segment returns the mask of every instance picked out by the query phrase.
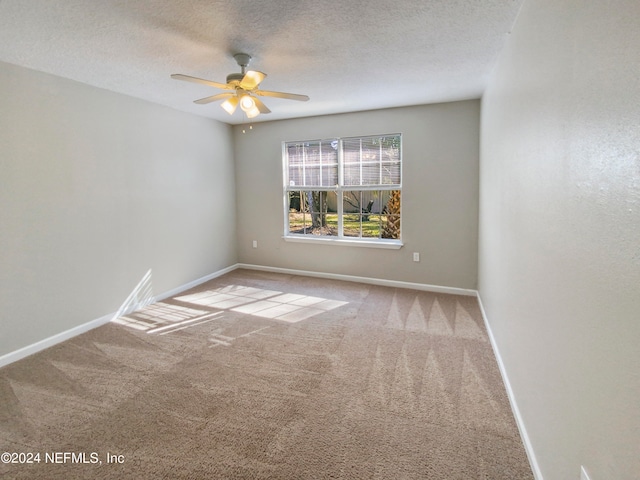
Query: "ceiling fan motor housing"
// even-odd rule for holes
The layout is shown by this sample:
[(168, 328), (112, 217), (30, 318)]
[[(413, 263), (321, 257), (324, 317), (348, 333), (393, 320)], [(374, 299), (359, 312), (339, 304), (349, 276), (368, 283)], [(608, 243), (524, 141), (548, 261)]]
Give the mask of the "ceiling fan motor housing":
[(228, 83), (237, 82), (235, 83), (240, 83), (244, 77), (244, 73), (230, 73), (226, 78), (226, 82)]
[(252, 57), (250, 55), (243, 53), (238, 53), (233, 56), (237, 63), (241, 68), (241, 73), (233, 73), (229, 74), (226, 78), (227, 83), (240, 83), (244, 77), (246, 72), (246, 68), (249, 64)]

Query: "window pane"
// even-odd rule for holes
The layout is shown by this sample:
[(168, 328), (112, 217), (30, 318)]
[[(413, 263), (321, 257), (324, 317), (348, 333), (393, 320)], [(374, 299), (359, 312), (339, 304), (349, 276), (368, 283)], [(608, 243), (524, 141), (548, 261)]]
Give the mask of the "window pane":
[(362, 193), (364, 192), (356, 191), (343, 191), (343, 213), (361, 213)]
[(382, 238), (400, 239), (401, 230), (400, 225), (401, 214), (401, 192), (398, 190), (394, 190), (390, 192), (389, 198), (383, 210), (385, 214), (382, 219), (383, 230), (382, 231)]
[(345, 164), (343, 168), (343, 182), (345, 186), (357, 186), (361, 184), (360, 175), (360, 165), (358, 164), (352, 165), (354, 164), (348, 164), (350, 165)]
[(381, 232), (380, 215), (369, 215), (367, 221), (362, 221), (362, 236), (369, 238), (381, 238)]
[(343, 191), (343, 212), (348, 213), (356, 213), (365, 214), (382, 213), (382, 211), (385, 207), (390, 195), (390, 191)]
[(382, 218), (381, 214), (390, 196), (390, 191), (343, 191), (343, 210), (344, 214), (343, 229), (344, 235), (351, 237), (374, 238), (381, 238), (382, 234)]
[(338, 220), (336, 210), (336, 196), (335, 192), (319, 191), (290, 191), (288, 194), (288, 202), (289, 210), (288, 215), (289, 229), (289, 233), (294, 234), (300, 234), (325, 235), (333, 236), (337, 235)]
[(306, 214), (303, 201), (304, 201), (303, 193), (299, 191), (290, 191), (288, 194), (288, 225), (289, 223), (288, 232), (294, 234), (305, 234), (305, 226)]
[(303, 185), (303, 173), (304, 171), (302, 165), (295, 166), (290, 164), (288, 171), (288, 186), (299, 186)]
[(381, 145), (377, 138), (372, 137), (362, 138), (362, 162), (374, 162), (379, 163), (380, 161)]
[(362, 170), (361, 185), (377, 185), (381, 184), (380, 177), (380, 163), (372, 163), (362, 163)]
[(360, 214), (344, 214), (343, 217), (343, 232), (344, 236), (355, 237), (360, 237), (360, 229), (361, 225), (360, 220)]
[(289, 233), (296, 234), (302, 234), (306, 233), (305, 230), (305, 214), (302, 212), (289, 212)]
[(382, 163), (381, 168), (381, 178), (380, 185), (396, 185), (400, 184), (401, 176), (400, 162), (393, 163)]
[(328, 212), (326, 215), (326, 232), (323, 234), (334, 236), (338, 235), (338, 215), (335, 211), (334, 213)]
[(365, 185), (385, 185), (401, 183), (400, 156), (400, 135), (393, 136), (352, 138), (343, 140), (344, 176), (344, 185), (348, 186)]
[(304, 185), (309, 186), (320, 186), (320, 169), (319, 165), (307, 165), (304, 171)]
[(357, 138), (351, 138), (347, 139), (344, 139), (342, 143), (343, 145), (343, 158), (345, 164), (360, 163), (361, 159), (361, 139)]
[(321, 145), (322, 155), (321, 159), (322, 171), (322, 180), (323, 178), (322, 186), (335, 186), (338, 182), (338, 142), (332, 139), (330, 140), (322, 140)]
[(301, 191), (288, 191), (288, 209), (290, 213), (297, 212), (302, 212), (301, 195)]
[(337, 162), (336, 164), (322, 165), (321, 169), (322, 182), (322, 186), (329, 186), (329, 187), (333, 186), (338, 185), (338, 173)]
[(288, 186), (335, 186), (338, 182), (338, 158), (337, 151), (338, 145), (332, 140), (325, 140), (296, 143), (287, 143), (285, 149), (287, 162), (288, 178)]

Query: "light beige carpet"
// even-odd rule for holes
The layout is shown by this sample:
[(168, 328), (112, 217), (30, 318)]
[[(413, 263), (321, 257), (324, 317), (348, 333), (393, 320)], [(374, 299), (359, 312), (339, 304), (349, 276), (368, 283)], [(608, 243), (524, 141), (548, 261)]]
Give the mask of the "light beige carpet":
[(0, 477), (16, 479), (469, 479), (533, 479), (475, 298), (431, 293), (239, 269), (174, 298), (158, 303), (0, 370), (0, 451), (39, 455), (39, 463), (0, 463)]

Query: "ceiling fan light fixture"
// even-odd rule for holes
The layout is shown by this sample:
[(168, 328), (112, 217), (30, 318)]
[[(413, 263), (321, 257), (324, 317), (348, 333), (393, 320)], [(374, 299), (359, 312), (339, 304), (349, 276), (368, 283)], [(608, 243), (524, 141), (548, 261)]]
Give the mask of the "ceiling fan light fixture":
[(253, 109), (246, 111), (245, 112), (248, 118), (253, 118), (257, 116), (261, 113), (257, 107), (254, 107)]
[(248, 118), (253, 118), (260, 114), (260, 111), (256, 104), (256, 102), (254, 98), (247, 94), (241, 96), (240, 101), (240, 105), (241, 109), (245, 112)]
[(228, 99), (224, 102), (221, 105), (224, 110), (231, 115), (234, 113), (237, 107), (239, 101), (238, 97), (235, 96)]
[(249, 95), (243, 95), (240, 101), (240, 105), (242, 110), (247, 113), (252, 110), (256, 108), (256, 104), (254, 99)]

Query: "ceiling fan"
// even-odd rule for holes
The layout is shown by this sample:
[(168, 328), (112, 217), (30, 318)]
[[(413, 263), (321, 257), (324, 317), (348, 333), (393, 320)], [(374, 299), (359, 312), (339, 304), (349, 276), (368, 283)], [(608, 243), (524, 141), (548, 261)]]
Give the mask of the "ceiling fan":
[(308, 96), (304, 95), (262, 90), (257, 87), (266, 78), (267, 74), (257, 71), (245, 71), (252, 57), (247, 54), (239, 53), (234, 55), (235, 60), (241, 68), (241, 72), (229, 74), (226, 78), (226, 84), (216, 82), (182, 74), (171, 74), (172, 79), (188, 81), (202, 84), (229, 91), (193, 101), (197, 104), (206, 104), (216, 101), (225, 100), (221, 105), (230, 115), (234, 113), (239, 104), (249, 119), (262, 113), (266, 114), (271, 112), (261, 100), (255, 96), (261, 96), (303, 101), (309, 100)]

